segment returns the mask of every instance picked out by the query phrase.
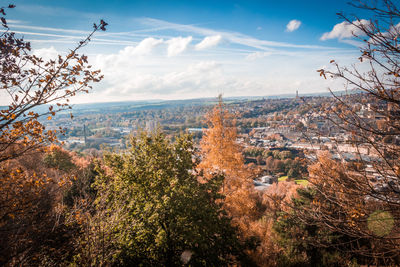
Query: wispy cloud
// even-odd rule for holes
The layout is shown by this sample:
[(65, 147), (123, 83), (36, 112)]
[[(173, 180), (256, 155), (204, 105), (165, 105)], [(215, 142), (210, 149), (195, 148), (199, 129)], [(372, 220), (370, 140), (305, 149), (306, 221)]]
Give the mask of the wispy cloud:
[(361, 47), (365, 44), (363, 42), (352, 39), (340, 39), (339, 41), (343, 43), (344, 43), (357, 47)]
[[(147, 38), (162, 39), (167, 40), (169, 46), (168, 51), (169, 56), (177, 55), (185, 51), (193, 40), (200, 39), (201, 41), (193, 47), (197, 50), (204, 50), (218, 45), (222, 40), (235, 45), (233, 49), (240, 49), (247, 48), (255, 52), (260, 51), (268, 52), (275, 48), (284, 49), (317, 49), (321, 50), (332, 49), (337, 49), (339, 48), (325, 46), (289, 43), (272, 41), (255, 38), (241, 33), (211, 29), (193, 24), (180, 24), (152, 18), (140, 18), (135, 20), (142, 24), (150, 28), (120, 32), (104, 32), (98, 33), (93, 39), (93, 43), (105, 45), (134, 46), (138, 43)], [(56, 27), (46, 27), (31, 25), (19, 24), (14, 23), (11, 27), (22, 30), (16, 31), (16, 33), (24, 35), (41, 37), (39, 38), (29, 38), (32, 40), (38, 40), (42, 43), (51, 42), (50, 40), (54, 40), (58, 43), (72, 43), (85, 37), (90, 31), (71, 29)], [(185, 33), (191, 36), (191, 39), (180, 37)], [(292, 29), (299, 26), (293, 26)]]
[[(34, 32), (26, 31), (12, 31), (18, 34), (32, 36), (43, 37), (62, 38), (57, 40), (43, 39), (38, 39), (26, 38), (27, 41), (47, 42), (51, 42), (53, 41), (61, 43), (76, 43), (76, 41), (84, 39), (86, 36), (85, 34), (79, 35), (68, 35), (53, 33)], [(95, 43), (99, 44), (118, 45), (133, 45), (137, 44), (137, 42), (122, 40), (114, 39), (92, 38), (92, 42)], [(69, 32), (69, 30), (63, 29), (65, 31), (59, 31), (62, 32)], [(31, 28), (35, 28), (37, 27), (33, 27)], [(56, 31), (55, 28), (54, 31)]]
[[(346, 53), (345, 49), (333, 47), (272, 41), (254, 37), (243, 33), (211, 28), (198, 24), (180, 24), (152, 18), (135, 19), (135, 24), (124, 24), (124, 31), (115, 32), (111, 31), (98, 32), (92, 40), (92, 45), (84, 48), (84, 54), (89, 53), (89, 58), (94, 68), (101, 69), (105, 77), (101, 84), (96, 85), (95, 94), (88, 96), (85, 101), (99, 101), (105, 98), (112, 100), (160, 98), (169, 99), (212, 96), (222, 93), (229, 95), (265, 95), (278, 92), (292, 92), (301, 86), (310, 91), (317, 91), (324, 87), (315, 71), (319, 65), (326, 64), (333, 56)], [(25, 39), (34, 41), (34, 53), (47, 58), (66, 51), (66, 47), (72, 47), (90, 32), (76, 28), (65, 28), (56, 24), (46, 27), (14, 22), (11, 26), (18, 30), (17, 35), (24, 35)], [(288, 77), (299, 82), (289, 85)]]
[(82, 36), (77, 36), (63, 35), (59, 34), (43, 33), (38, 32), (20, 31), (12, 31), (15, 33), (25, 35), (43, 36), (48, 37), (56, 37), (73, 38), (82, 38)]
[(7, 22), (9, 26), (12, 24), (18, 25), (17, 24), (25, 23), (25, 22), (21, 20), (7, 19)]
[(91, 33), (88, 31), (77, 30), (58, 28), (47, 27), (35, 26), (27, 25), (15, 24), (16, 22), (12, 21), (14, 22), (8, 24), (12, 28), (28, 29), (29, 30), (42, 31), (59, 32), (77, 34), (83, 34), (85, 35)]
[(149, 18), (143, 18), (138, 21), (143, 24), (148, 25), (155, 27), (161, 27), (167, 29), (183, 32), (187, 32), (193, 34), (197, 34), (202, 36), (219, 35), (225, 40), (229, 41), (229, 42), (254, 48), (262, 50), (267, 50), (271, 47), (291, 48), (312, 49), (336, 49), (336, 48), (314, 45), (301, 45), (289, 43), (272, 41), (262, 40), (237, 32), (219, 31), (207, 28), (197, 26), (181, 24), (174, 23), (157, 19)]
[(251, 53), (246, 56), (246, 59), (249, 60), (255, 60), (261, 58), (263, 58), (269, 56), (273, 54), (272, 52), (253, 52), (255, 53)]

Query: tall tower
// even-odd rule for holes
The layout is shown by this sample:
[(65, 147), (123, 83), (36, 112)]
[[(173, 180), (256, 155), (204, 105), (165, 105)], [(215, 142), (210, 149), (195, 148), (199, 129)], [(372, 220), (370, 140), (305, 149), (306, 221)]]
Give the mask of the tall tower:
[(86, 130), (86, 126), (84, 123), (83, 128), (84, 140), (85, 146), (87, 143), (87, 139)]
[(296, 99), (298, 99), (298, 90), (296, 90)]

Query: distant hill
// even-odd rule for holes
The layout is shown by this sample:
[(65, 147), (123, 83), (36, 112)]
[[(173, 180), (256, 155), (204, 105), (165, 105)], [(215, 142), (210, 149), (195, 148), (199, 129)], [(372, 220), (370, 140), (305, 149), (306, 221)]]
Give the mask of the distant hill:
[[(82, 114), (93, 113), (116, 113), (130, 111), (149, 109), (163, 109), (184, 106), (209, 105), (213, 105), (217, 103), (217, 97), (213, 97), (211, 98), (201, 98), (178, 100), (144, 100), (132, 101), (110, 102), (103, 102), (79, 104), (72, 105), (74, 113)], [(224, 97), (224, 102), (228, 103), (266, 99), (274, 99), (295, 98), (296, 94), (278, 94), (280, 95), (258, 96), (248, 96), (228, 97)], [(299, 97), (329, 97), (333, 95), (329, 92), (322, 92), (318, 93), (299, 94)], [(35, 109), (39, 114), (48, 110), (48, 105), (43, 105)], [(343, 91), (333, 92), (337, 95), (344, 94), (349, 94), (349, 92)], [(350, 93), (351, 94), (359, 92), (358, 90)], [(68, 110), (62, 113), (68, 113), (71, 111)]]
[[(172, 107), (183, 106), (208, 105), (212, 105), (217, 103), (217, 97), (213, 97), (211, 98), (201, 98), (178, 100), (150, 100), (134, 101), (112, 102), (105, 102), (82, 104), (77, 104), (73, 105), (73, 111), (79, 113), (92, 113), (105, 112), (109, 113), (149, 109), (163, 109)], [(229, 103), (236, 102), (249, 101), (263, 99), (272, 99), (295, 98), (296, 94), (279, 94), (281, 95), (259, 96), (248, 96), (228, 97), (224, 97), (224, 102)], [(329, 92), (322, 92), (318, 93), (299, 94), (300, 97), (329, 97), (333, 95)], [(337, 95), (349, 93), (345, 91), (333, 92)]]

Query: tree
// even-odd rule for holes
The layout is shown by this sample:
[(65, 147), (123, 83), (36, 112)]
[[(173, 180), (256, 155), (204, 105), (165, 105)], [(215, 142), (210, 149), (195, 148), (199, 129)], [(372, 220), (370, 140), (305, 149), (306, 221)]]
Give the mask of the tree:
[[(364, 43), (361, 48), (360, 64), (349, 67), (342, 67), (332, 59), (333, 70), (319, 70), (321, 77), (344, 80), (352, 94), (334, 97), (336, 101), (326, 107), (329, 113), (328, 119), (349, 135), (349, 142), (356, 152), (356, 160), (352, 163), (337, 162), (328, 154), (320, 155), (319, 160), (310, 169), (310, 177), (316, 191), (316, 200), (307, 211), (301, 213), (319, 226), (351, 237), (353, 254), (362, 257), (367, 257), (366, 263), (399, 265), (400, 261), (399, 223), (400, 218), (400, 150), (396, 142), (386, 142), (388, 135), (396, 139), (400, 136), (400, 52), (398, 42), (400, 31), (400, 11), (396, 3), (389, 0), (367, 2), (360, 1), (353, 6), (369, 12), (373, 16), (369, 21), (358, 18), (349, 18), (342, 14), (340, 15), (349, 26), (353, 27), (355, 36)], [(362, 115), (354, 109), (355, 104), (363, 107), (366, 112)], [(360, 245), (360, 239), (369, 242), (368, 246)], [(339, 151), (331, 152), (341, 155)]]
[(286, 262), (281, 263), (282, 261), (282, 253), (286, 248), (280, 244), (277, 232), (274, 228), (275, 223), (282, 212), (287, 212), (290, 208), (289, 201), (296, 193), (296, 188), (301, 187), (293, 182), (282, 181), (278, 183), (274, 183), (263, 192), (261, 202), (264, 210), (259, 218), (252, 223), (251, 231), (259, 238), (260, 242), (255, 251), (251, 255), (256, 262), (258, 266), (287, 266)]
[(192, 159), (193, 153), (193, 145), (188, 135), (176, 139), (175, 143), (170, 143), (162, 133), (141, 133), (139, 137), (132, 137), (130, 150), (124, 154), (107, 154), (104, 159), (105, 167), (95, 182), (98, 192), (96, 214), (88, 219), (89, 224), (85, 226), (87, 232), (82, 241), (86, 246), (81, 247), (75, 260), (79, 264), (146, 266), (173, 266), (187, 264), (196, 266), (201, 265), (222, 266), (234, 263), (244, 250), (238, 243), (236, 230), (230, 224), (230, 220), (221, 208), (222, 197), (219, 193), (223, 177), (215, 176), (207, 182), (199, 182), (200, 178), (195, 172), (195, 166)]
[(43, 160), (47, 168), (55, 168), (67, 172), (72, 170), (76, 168), (76, 167), (72, 161), (72, 156), (67, 152), (60, 147), (59, 147), (52, 145), (51, 147), (50, 145), (49, 153), (47, 153)]
[(0, 241), (0, 265), (12, 266), (19, 265), (37, 266), (46, 257), (50, 256), (49, 251), (53, 261), (57, 262), (57, 258), (67, 257), (68, 252), (66, 248), (70, 247), (71, 238), (76, 232), (66, 226), (63, 205), (63, 194), (69, 187), (70, 182), (74, 176), (80, 176), (84, 173), (72, 162), (69, 163), (75, 168), (69, 167), (67, 171), (57, 168), (49, 168), (45, 162), (46, 152), (31, 154), (26, 154), (14, 159), (6, 161), (8, 165), (0, 167)]
[[(92, 70), (87, 60), (87, 56), (77, 54), (78, 50), (87, 45), (96, 31), (105, 29), (107, 23), (101, 20), (99, 24), (94, 24), (92, 32), (64, 57), (60, 55), (56, 58), (45, 61), (31, 53), (31, 45), (21, 38), (17, 38), (14, 32), (10, 31), (5, 18), (5, 6), (0, 11), (3, 30), (0, 33), (0, 94), (8, 99), (10, 103), (6, 108), (0, 110), (0, 163), (40, 148), (44, 145), (56, 141), (57, 130), (47, 130), (39, 120), (43, 117), (49, 120), (59, 111), (71, 108), (68, 102), (71, 97), (82, 92), (87, 92), (93, 82), (99, 82), (102, 78), (99, 70)], [(7, 7), (14, 8), (14, 4)]]
[[(244, 162), (240, 147), (236, 142), (237, 136), (237, 132), (233, 116), (225, 107), (222, 101), (222, 96), (220, 95), (218, 99), (218, 104), (214, 107), (212, 111), (206, 114), (206, 121), (208, 125), (208, 129), (204, 133), (201, 143), (202, 156), (203, 158), (199, 168), (207, 168), (216, 171), (223, 172), (228, 175), (233, 174), (237, 175), (242, 173), (245, 171)], [(234, 179), (240, 177), (228, 177), (225, 182), (225, 193), (229, 194), (236, 182)]]
[(240, 231), (241, 242), (246, 242), (250, 240), (257, 241), (257, 246), (252, 250), (247, 250), (246, 254), (259, 265), (263, 265), (268, 264), (274, 261), (270, 253), (265, 253), (265, 251), (272, 251), (271, 240), (265, 241), (265, 238), (271, 228), (271, 222), (263, 219), (265, 207), (259, 194), (255, 191), (252, 179), (253, 175), (249, 168), (245, 165), (240, 145), (236, 142), (237, 136), (237, 132), (233, 116), (224, 105), (220, 95), (218, 104), (206, 116), (206, 120), (208, 128), (205, 132), (200, 144), (201, 148), (201, 156), (202, 160), (199, 166), (209, 180), (211, 174), (221, 174), (225, 176), (224, 184), (221, 193), (225, 196), (223, 207), (232, 218), (233, 225), (238, 227)]
[[(312, 203), (316, 201), (316, 191), (312, 188), (299, 188), (296, 193), (292, 195), (293, 198), (289, 201), (285, 201), (281, 200), (281, 204), (278, 206), (286, 205), (287, 209), (278, 211), (273, 227), (278, 236), (276, 241), (282, 249), (279, 261), (282, 265), (289, 266), (351, 266), (352, 259), (351, 256), (351, 240), (343, 234), (321, 226), (321, 224), (309, 216), (305, 215), (302, 211), (311, 210)], [(332, 212), (335, 207), (330, 207)], [(336, 244), (342, 244), (340, 247)]]
[(237, 136), (237, 132), (233, 116), (225, 107), (222, 101), (222, 97), (220, 94), (218, 104), (206, 116), (206, 121), (208, 126), (201, 141), (201, 155), (202, 159), (199, 165), (199, 169), (203, 170), (206, 177), (216, 173), (223, 174), (225, 178), (221, 194), (225, 195), (225, 208), (235, 221), (239, 221), (251, 217), (257, 216), (256, 198), (253, 184), (251, 177), (251, 173), (245, 165), (240, 145), (236, 142)]
[(64, 57), (62, 56), (46, 61), (32, 54), (30, 43), (16, 37), (15, 33), (10, 30), (5, 19), (6, 10), (14, 8), (14, 4), (0, 8), (0, 19), (2, 24), (0, 34), (0, 96), (9, 100), (9, 105), (0, 111), (0, 265), (35, 265), (39, 264), (38, 256), (46, 249), (55, 249), (52, 243), (63, 238), (64, 231), (57, 232), (64, 227), (63, 221), (56, 209), (61, 201), (61, 192), (68, 181), (69, 175), (62, 171), (49, 168), (43, 162), (44, 152), (49, 144), (56, 141), (57, 130), (46, 130), (43, 124), (40, 120), (44, 118), (51, 119), (58, 111), (70, 108), (69, 101), (71, 97), (81, 92), (87, 92), (91, 83), (100, 81), (102, 77), (99, 70), (92, 71), (85, 55), (78, 55), (77, 51), (88, 43), (95, 32), (99, 30), (105, 30), (107, 23), (101, 20), (99, 25), (94, 24), (92, 32)]

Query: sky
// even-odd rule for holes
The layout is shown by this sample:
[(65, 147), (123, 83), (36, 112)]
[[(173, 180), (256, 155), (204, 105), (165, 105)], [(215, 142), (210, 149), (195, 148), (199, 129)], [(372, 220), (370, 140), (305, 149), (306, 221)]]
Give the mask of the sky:
[[(343, 90), (343, 84), (336, 80), (323, 80), (316, 71), (322, 68), (329, 68), (329, 62), (333, 59), (343, 65), (349, 65), (355, 62), (359, 56), (359, 42), (352, 37), (353, 28), (345, 23), (336, 13), (356, 14), (362, 20), (367, 14), (348, 5), (346, 0), (318, 0), (292, 1), (288, 0), (238, 1), (179, 0), (107, 1), (62, 0), (54, 1), (16, 1), (16, 8), (8, 11), (7, 17), (10, 29), (32, 43), (33, 53), (46, 59), (52, 58), (59, 54), (65, 54), (90, 32), (93, 24), (103, 18), (109, 25), (106, 32), (98, 32), (82, 52), (88, 55), (90, 64), (102, 71), (105, 77), (89, 94), (76, 96), (73, 102), (78, 103), (157, 99), (184, 99), (216, 96), (221, 93), (226, 97), (237, 96), (264, 96), (286, 94), (293, 94), (298, 90), (300, 94), (325, 92), (330, 88), (334, 90)], [(7, 101), (2, 98), (0, 105)]]

